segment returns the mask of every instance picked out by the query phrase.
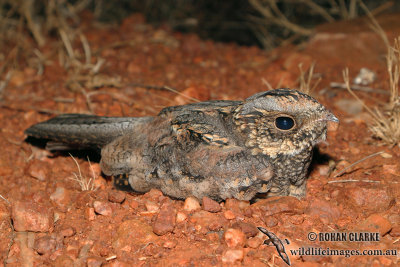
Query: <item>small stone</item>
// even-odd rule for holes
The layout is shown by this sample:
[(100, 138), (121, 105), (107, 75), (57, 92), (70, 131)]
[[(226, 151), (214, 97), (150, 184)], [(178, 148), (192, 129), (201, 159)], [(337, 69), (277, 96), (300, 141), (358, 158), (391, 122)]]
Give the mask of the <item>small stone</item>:
[[(136, 244), (145, 244), (151, 242), (155, 242), (159, 239), (153, 232), (152, 228), (145, 220), (141, 219), (130, 219), (132, 220), (127, 220), (123, 222), (119, 225), (116, 233), (114, 236), (114, 240), (112, 244), (114, 251), (119, 251), (124, 250), (130, 251), (130, 248)], [(133, 232), (132, 229), (136, 229)]]
[(102, 264), (106, 261), (103, 258), (95, 256), (89, 256), (87, 259), (87, 266), (90, 267), (98, 267), (102, 266)]
[(229, 220), (235, 219), (236, 217), (234, 213), (230, 210), (226, 210), (224, 213), (224, 217)]
[(85, 216), (89, 221), (93, 221), (95, 219), (96, 215), (94, 209), (95, 208), (87, 207), (85, 210)]
[(111, 206), (107, 203), (102, 201), (94, 201), (93, 203), (94, 211), (98, 214), (105, 216), (111, 216), (112, 214), (112, 210)]
[(129, 201), (129, 207), (134, 210), (136, 210), (139, 206), (139, 202), (133, 199)]
[(201, 209), (199, 201), (194, 197), (187, 197), (184, 203), (183, 209), (188, 212), (192, 212)]
[(60, 231), (60, 235), (64, 237), (70, 237), (74, 235), (75, 235), (76, 231), (74, 228), (70, 227), (67, 227), (65, 228)]
[(53, 266), (74, 266), (74, 260), (70, 257), (67, 255), (61, 255), (57, 257), (53, 263)]
[(259, 232), (259, 231), (255, 225), (254, 224), (241, 221), (238, 221), (232, 225), (232, 228), (239, 229), (245, 234), (247, 238), (256, 236)]
[(290, 216), (289, 219), (290, 222), (295, 225), (299, 225), (303, 223), (304, 221), (304, 216), (302, 215), (292, 215), (294, 216)]
[[(330, 202), (320, 199), (317, 198), (312, 200), (307, 211), (308, 213), (312, 215), (316, 215), (316, 216), (326, 220), (328, 222), (332, 221), (336, 221), (340, 216), (342, 212), (341, 211), (336, 203)], [(301, 220), (301, 222), (299, 224), (303, 222)]]
[(156, 218), (153, 225), (153, 232), (158, 235), (163, 235), (174, 230), (176, 222), (176, 211), (172, 203), (168, 202), (167, 202), (162, 205), (162, 206), (159, 213)]
[(111, 202), (117, 203), (121, 203), (125, 200), (126, 196), (126, 193), (122, 191), (113, 190), (108, 193), (108, 200)]
[(238, 229), (230, 228), (225, 231), (224, 236), (225, 241), (230, 248), (239, 247), (243, 247), (245, 243), (246, 239), (246, 237), (244, 233), (240, 230)]
[(344, 189), (342, 192), (345, 198), (344, 200), (346, 201), (350, 200), (354, 205), (372, 212), (382, 212), (388, 210), (395, 202), (395, 200), (388, 191), (387, 189), (383, 188), (379, 188), (375, 186), (363, 187), (355, 186)]
[(176, 222), (179, 223), (186, 221), (188, 219), (186, 214), (182, 212), (177, 212), (176, 218)]
[(57, 187), (55, 191), (50, 196), (50, 198), (62, 212), (66, 212), (71, 201), (69, 191), (62, 187)]
[(56, 241), (53, 237), (46, 235), (35, 240), (34, 245), (34, 247), (33, 247), (36, 252), (41, 255), (53, 253), (56, 249), (57, 242)]
[(218, 202), (215, 201), (207, 197), (203, 197), (202, 200), (203, 211), (204, 210), (210, 212), (217, 212), (221, 211), (221, 207)]
[(165, 243), (164, 241), (163, 247), (165, 248), (172, 249), (172, 248), (176, 247), (177, 243), (176, 241), (166, 241)]
[(251, 205), (254, 214), (259, 214), (264, 217), (267, 217), (276, 214), (284, 213), (293, 214), (303, 214), (304, 212), (305, 206), (304, 202), (294, 197), (290, 196), (280, 196), (276, 197), (271, 197), (267, 199), (263, 199)]
[(263, 240), (262, 239), (257, 237), (254, 237), (247, 240), (247, 245), (248, 247), (256, 249), (257, 248), (263, 243)]
[(33, 203), (29, 201), (24, 202), (20, 201), (16, 201), (12, 207), (12, 217), (14, 225), (15, 230), (18, 231), (46, 232), (48, 232), (53, 225), (53, 219), (54, 217), (52, 209), (46, 206), (37, 203)]
[(159, 205), (156, 203), (152, 201), (146, 201), (145, 206), (147, 211), (150, 212), (155, 213), (159, 211), (160, 209)]
[(132, 265), (126, 262), (125, 262), (118, 260), (115, 260), (108, 262), (102, 265), (102, 267), (128, 267), (132, 266)]
[(356, 227), (356, 229), (362, 231), (375, 232), (379, 232), (381, 237), (383, 236), (387, 233), (392, 229), (392, 226), (390, 222), (379, 214), (373, 214), (369, 216), (369, 217)]
[(212, 213), (202, 210), (196, 212), (190, 217), (190, 221), (194, 224), (200, 225), (199, 226), (203, 229), (207, 229), (211, 231), (217, 231), (221, 229), (226, 223), (227, 225), (227, 220), (222, 216), (221, 215), (216, 213)]
[(163, 196), (163, 194), (160, 190), (152, 188), (150, 191), (144, 194), (144, 198), (146, 198), (157, 202), (159, 198), (159, 197)]
[(276, 227), (274, 226), (278, 225), (278, 220), (274, 217), (271, 216), (264, 218), (264, 221), (265, 225), (269, 228)]
[(40, 180), (38, 181), (43, 181), (47, 180), (50, 175), (51, 167), (50, 169), (49, 163), (37, 159), (33, 159), (30, 163), (30, 164), (27, 171), (30, 176), (34, 178)]
[(242, 261), (244, 257), (244, 253), (243, 250), (239, 249), (229, 249), (225, 251), (222, 256), (222, 262), (225, 263), (232, 264), (238, 261)]

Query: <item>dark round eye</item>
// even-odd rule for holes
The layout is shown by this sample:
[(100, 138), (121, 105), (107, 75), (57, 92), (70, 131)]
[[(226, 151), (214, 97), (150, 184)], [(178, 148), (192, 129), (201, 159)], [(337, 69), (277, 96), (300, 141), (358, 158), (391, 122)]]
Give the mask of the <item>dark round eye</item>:
[(289, 117), (284, 116), (280, 116), (275, 119), (275, 124), (278, 129), (283, 130), (289, 130), (293, 128), (295, 123), (293, 119)]

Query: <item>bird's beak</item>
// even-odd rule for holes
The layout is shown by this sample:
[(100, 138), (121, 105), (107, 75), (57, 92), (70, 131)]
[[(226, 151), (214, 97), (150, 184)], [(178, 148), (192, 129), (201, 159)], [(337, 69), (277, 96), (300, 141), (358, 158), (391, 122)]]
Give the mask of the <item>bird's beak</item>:
[(339, 119), (333, 114), (329, 111), (327, 111), (324, 118), (323, 119), (327, 121), (331, 121), (337, 123), (339, 123)]

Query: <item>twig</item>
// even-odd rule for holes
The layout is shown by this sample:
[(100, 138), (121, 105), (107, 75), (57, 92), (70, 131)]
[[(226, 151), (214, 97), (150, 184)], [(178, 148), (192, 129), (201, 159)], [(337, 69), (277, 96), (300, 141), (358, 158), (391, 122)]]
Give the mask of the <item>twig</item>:
[(328, 183), (342, 183), (355, 182), (359, 182), (374, 183), (380, 183), (380, 181), (368, 180), (358, 180), (352, 179), (348, 179), (346, 180), (336, 180), (326, 182)]
[(346, 167), (341, 171), (334, 176), (334, 178), (341, 176), (345, 171), (359, 163), (365, 160), (378, 155), (383, 153), (385, 151), (381, 151), (374, 153), (363, 158)]
[(181, 96), (196, 102), (201, 102), (201, 101), (197, 99), (186, 95), (180, 92), (173, 88), (168, 86), (164, 86), (148, 85), (136, 83), (131, 83), (127, 85), (130, 86), (142, 88), (149, 89), (165, 90), (173, 92)]
[[(352, 85), (351, 84), (350, 89), (360, 91), (371, 93), (378, 93), (388, 95), (391, 93), (387, 91), (382, 89), (376, 89), (369, 87), (356, 85)], [(330, 85), (331, 88), (346, 89), (347, 89), (347, 87), (345, 83), (331, 82)]]

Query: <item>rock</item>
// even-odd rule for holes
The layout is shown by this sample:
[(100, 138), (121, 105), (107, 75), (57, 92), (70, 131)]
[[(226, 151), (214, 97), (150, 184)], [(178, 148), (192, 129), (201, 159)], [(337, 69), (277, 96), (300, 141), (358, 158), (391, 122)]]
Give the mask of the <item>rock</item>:
[(88, 207), (85, 210), (85, 216), (87, 220), (92, 221), (96, 218), (96, 216), (94, 208)]
[(244, 253), (242, 249), (229, 249), (225, 251), (222, 256), (222, 261), (223, 263), (232, 264), (238, 261), (242, 261), (244, 257)]
[(263, 243), (263, 240), (262, 239), (257, 237), (254, 237), (247, 240), (247, 245), (248, 247), (256, 249), (257, 248)]
[(250, 202), (248, 201), (233, 199), (226, 199), (225, 204), (225, 208), (234, 211), (239, 211), (242, 209), (244, 209), (250, 206)]
[(94, 201), (93, 203), (94, 211), (98, 214), (105, 216), (111, 216), (112, 214), (112, 209), (109, 203), (101, 201)]
[(106, 261), (102, 258), (97, 256), (89, 256), (86, 261), (88, 267), (98, 267), (102, 266), (102, 264)]
[(152, 201), (146, 201), (145, 204), (146, 210), (149, 212), (155, 213), (159, 211), (160, 209), (159, 205), (156, 203)]
[(154, 200), (152, 201), (158, 202), (159, 198), (163, 196), (163, 194), (160, 190), (152, 188), (151, 190), (143, 195), (144, 198), (147, 199)]
[(240, 230), (238, 229), (230, 228), (225, 231), (224, 236), (225, 241), (228, 246), (228, 247), (232, 248), (237, 247), (243, 247), (245, 243), (246, 239), (246, 237), (244, 233)]
[(278, 196), (280, 197), (272, 197), (267, 199), (263, 199), (257, 202), (251, 206), (253, 213), (258, 214), (265, 217), (280, 213), (297, 214), (303, 214), (304, 212), (305, 206), (304, 202), (303, 202), (298, 199), (294, 197), (288, 196), (282, 196), (284, 197)]
[(200, 210), (193, 214), (190, 219), (193, 223), (200, 225), (202, 228), (206, 228), (211, 231), (215, 231), (220, 230), (223, 226), (223, 225), (227, 223), (227, 220), (222, 216), (220, 214), (212, 213), (202, 210)]
[(129, 267), (133, 265), (119, 260), (114, 260), (110, 262), (106, 262), (108, 263), (102, 265), (102, 267)]
[(192, 212), (201, 209), (199, 201), (194, 197), (187, 197), (184, 203), (183, 209), (188, 212)]
[(37, 253), (41, 255), (48, 254), (48, 255), (52, 253), (56, 250), (57, 243), (56, 239), (48, 235), (35, 239), (35, 240), (33, 248)]
[(215, 201), (207, 197), (203, 197), (202, 200), (203, 211), (204, 210), (210, 212), (217, 212), (221, 211), (221, 207), (218, 202)]
[(266, 226), (269, 228), (276, 227), (274, 226), (278, 225), (278, 220), (274, 217), (271, 216), (263, 218), (263, 220)]
[[(112, 244), (114, 251), (129, 250), (132, 246), (139, 245), (141, 246), (150, 242), (156, 242), (159, 238), (153, 233), (153, 229), (146, 221), (139, 219), (132, 219), (124, 221), (120, 224), (115, 235), (115, 238)], [(132, 229), (136, 229), (133, 232)]]
[(387, 189), (383, 188), (378, 188), (375, 184), (372, 186), (364, 187), (354, 186), (346, 189), (342, 191), (344, 197), (346, 201), (350, 201), (355, 205), (363, 209), (365, 209), (371, 212), (382, 212), (388, 210), (395, 202), (394, 198), (389, 193)]
[(239, 229), (245, 234), (247, 238), (256, 236), (259, 232), (259, 231), (255, 225), (254, 224), (241, 221), (238, 221), (232, 225), (232, 228)]
[(50, 165), (47, 162), (36, 159), (33, 159), (30, 163), (30, 164), (27, 170), (28, 174), (32, 177), (39, 180), (39, 181), (43, 181), (47, 180), (50, 175), (51, 169)]
[(12, 216), (14, 227), (16, 231), (21, 231), (44, 232), (48, 232), (53, 226), (53, 210), (46, 206), (42, 205), (38, 203), (33, 203), (30, 201), (16, 201), (12, 206)]
[(70, 237), (74, 235), (75, 235), (76, 231), (73, 227), (66, 227), (64, 228), (59, 232), (61, 236), (66, 237)]
[(109, 191), (108, 196), (108, 200), (111, 202), (117, 203), (121, 203), (125, 200), (126, 196), (126, 193), (122, 191), (112, 190), (113, 191)]
[(174, 248), (177, 244), (177, 242), (173, 240), (172, 241), (170, 240), (165, 242), (164, 241), (163, 247), (166, 248), (170, 249)]
[(57, 257), (53, 263), (53, 266), (74, 266), (74, 260), (70, 257), (67, 255), (61, 255)]
[(180, 223), (187, 220), (188, 218), (186, 214), (182, 212), (177, 212), (176, 218), (176, 222), (179, 223)]
[(59, 209), (60, 211), (65, 212), (67, 211), (69, 204), (70, 206), (71, 199), (69, 191), (62, 187), (57, 187), (55, 191), (50, 195), (50, 199), (54, 202)]
[(311, 215), (315, 215), (321, 218), (324, 222), (328, 222), (335, 221), (339, 218), (341, 214), (341, 210), (339, 209), (337, 204), (331, 201), (332, 202), (330, 202), (317, 198), (310, 202), (310, 206), (308, 208), (306, 212), (310, 214)]
[(176, 222), (176, 211), (172, 203), (171, 202), (167, 202), (162, 205), (162, 206), (159, 213), (156, 218), (153, 224), (153, 232), (158, 235), (163, 235), (174, 230)]
[(379, 232), (381, 237), (388, 233), (392, 228), (392, 226), (390, 222), (379, 214), (372, 214), (366, 219), (357, 226), (355, 228), (356, 230), (361, 231), (375, 232)]
[(224, 217), (229, 220), (232, 220), (236, 218), (235, 213), (230, 210), (226, 210), (224, 213)]
[(394, 237), (398, 238), (396, 237), (400, 237), (400, 226), (396, 226), (398, 225), (394, 226), (393, 227), (389, 234), (390, 236)]

